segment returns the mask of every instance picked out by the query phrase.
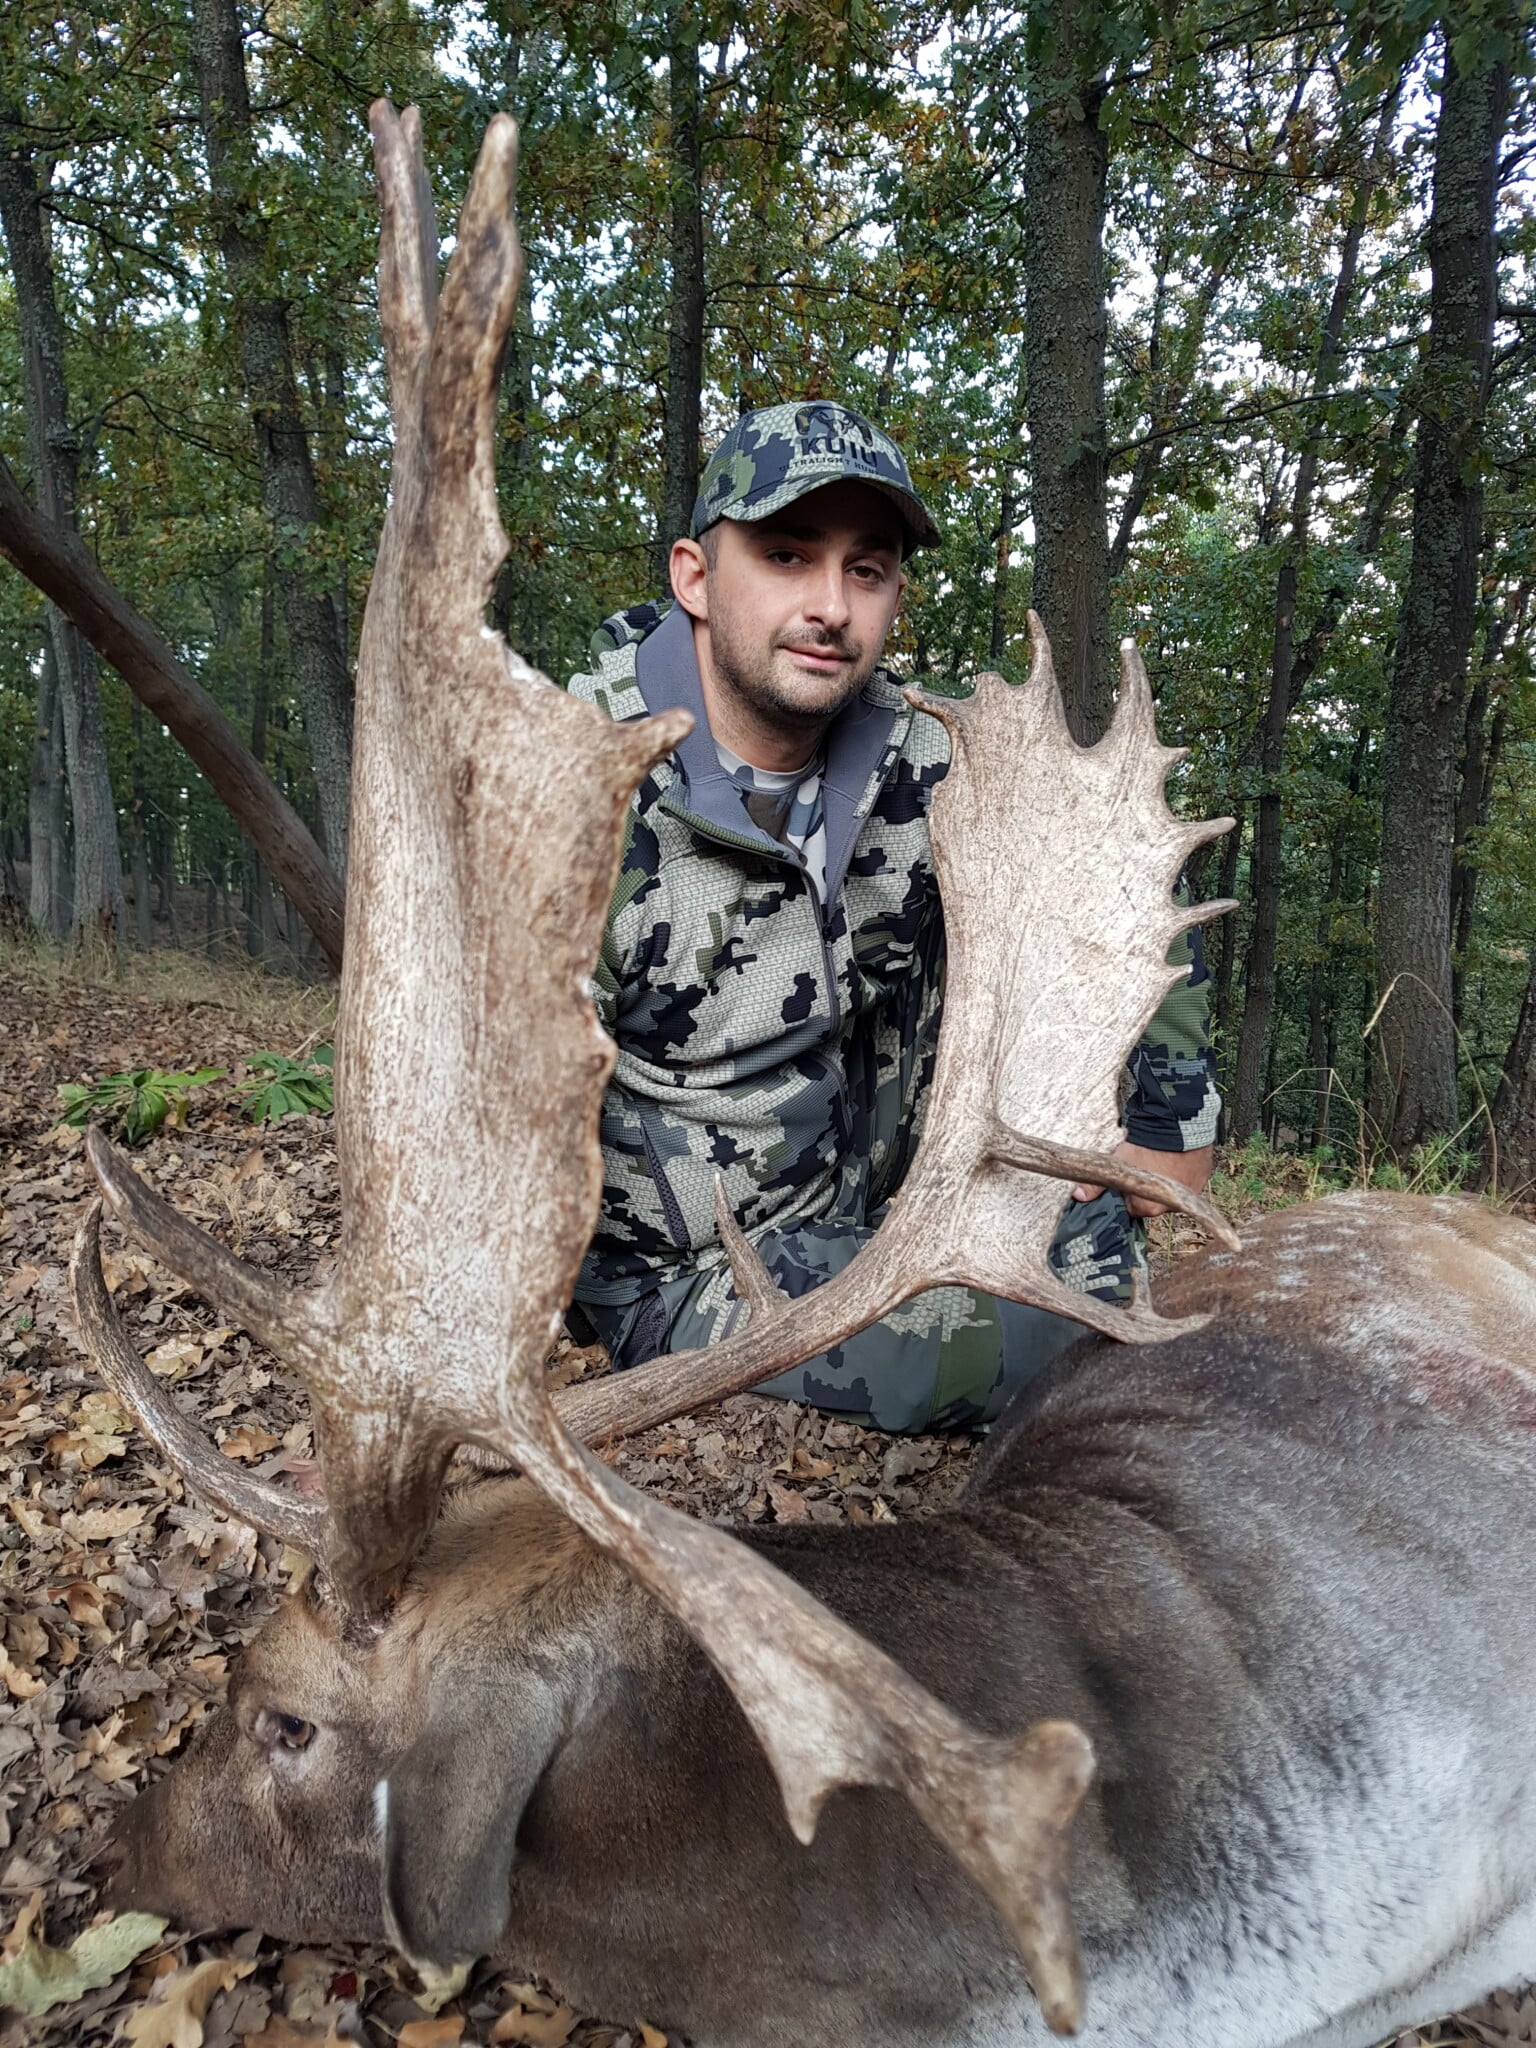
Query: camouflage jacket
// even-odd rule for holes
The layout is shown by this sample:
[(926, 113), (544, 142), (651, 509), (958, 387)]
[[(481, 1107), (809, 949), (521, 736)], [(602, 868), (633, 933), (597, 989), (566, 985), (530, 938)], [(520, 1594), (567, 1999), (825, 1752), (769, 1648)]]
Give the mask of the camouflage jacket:
[[(948, 739), (938, 721), (913, 713), (889, 672), (879, 670), (828, 733), (823, 780), (826, 838), (825, 909), (805, 876), (799, 854), (760, 831), (718, 758), (704, 709), (689, 618), (681, 609), (649, 604), (607, 620), (592, 640), (593, 665), (567, 688), (620, 721), (681, 704), (694, 713), (694, 731), (638, 788), (595, 982), (600, 1017), (620, 1049), (602, 1115), (604, 1186), (602, 1216), (576, 1294), (595, 1305), (631, 1302), (686, 1269), (720, 1262), (712, 1189), (718, 1171), (744, 1230), (867, 1222), (900, 1183), (916, 1145), (936, 1041), (943, 984), (944, 931), (927, 833), (927, 803), (948, 765)], [(1210, 1143), (1219, 1107), (1206, 1040), (1207, 980), (1197, 932), (1184, 943), (1193, 974), (1166, 999), (1132, 1057), (1125, 1126), (1134, 1142), (1168, 1151)]]

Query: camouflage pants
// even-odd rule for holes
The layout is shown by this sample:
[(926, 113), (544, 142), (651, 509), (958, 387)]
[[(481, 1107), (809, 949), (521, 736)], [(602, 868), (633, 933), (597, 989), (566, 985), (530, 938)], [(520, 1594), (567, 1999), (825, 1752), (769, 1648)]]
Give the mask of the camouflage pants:
[[(927, 1292), (836, 1348), (764, 1383), (760, 1391), (899, 1432), (983, 1427), (996, 1416), (1012, 1393), (1082, 1332), (1082, 1326), (1061, 1316), (967, 1289), (951, 1286)], [(683, 1273), (637, 1303), (621, 1308), (582, 1304), (620, 1369), (660, 1354), (712, 1343), (730, 1334), (741, 1313), (727, 1267), (716, 1265)], [(1144, 1230), (1130, 1220), (1120, 1195), (1107, 1190), (1092, 1202), (1068, 1202), (1050, 1255), (1054, 1271), (1072, 1289), (1103, 1299), (1129, 1299), (1133, 1274), (1144, 1267)], [(756, 1248), (779, 1286), (791, 1297), (801, 1296), (839, 1273), (872, 1235), (878, 1216), (866, 1227), (818, 1223), (761, 1237)]]

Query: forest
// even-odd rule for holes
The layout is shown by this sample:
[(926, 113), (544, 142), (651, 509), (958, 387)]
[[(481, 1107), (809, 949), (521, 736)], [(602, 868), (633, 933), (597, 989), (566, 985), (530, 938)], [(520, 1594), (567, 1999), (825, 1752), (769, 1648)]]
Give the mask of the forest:
[(505, 362), (497, 462), (509, 551), (489, 611), (529, 660), (562, 680), (604, 615), (658, 593), (709, 447), (744, 408), (835, 394), (899, 438), (945, 543), (915, 560), (891, 655), (902, 674), (960, 692), (981, 668), (1021, 674), (1031, 605), (1051, 633), (1075, 731), (1093, 738), (1110, 709), (1115, 641), (1134, 635), (1150, 668), (1180, 809), (1236, 819), (1189, 880), (1242, 906), (1208, 936), (1227, 1137), (1420, 1184), (1536, 1181), (1536, 694), (1530, 656), (1536, 605), (1536, 315), (1529, 19), (1523, 5), (1481, 0), (1440, 16), (1417, 0), (1176, 0), (1139, 6), (667, 0), (288, 0), (40, 9), (24, 0), (0, 24), (0, 549), (20, 573), (0, 572), (0, 894), (14, 930), (54, 945), (187, 949), (317, 979), (341, 957), (352, 668), (389, 473), (366, 110), (378, 95), (421, 107), (429, 168), (450, 222), (489, 116), (511, 110), (524, 137), (519, 209), (529, 280)]
[[(1087, 1786), (1075, 1871), (1095, 2039), (1212, 2046), (1397, 2038), (1397, 2048), (1536, 2048), (1530, 1978), (1532, 1259), (1536, 1150), (1536, 137), (1528, 0), (277, 0), (18, 0), (0, 14), (0, 2003), (0, 2048), (604, 2048), (1028, 2040), (1075, 2009), (996, 1943), (977, 1844), (1034, 1826), (1036, 1737), (1059, 1750), (1045, 1852), (1012, 1872), (1053, 1903), (1056, 1977), (1075, 1972), (1065, 1841)], [(1210, 1194), (1151, 1227), (1157, 1309), (1077, 1298), (1082, 1322), (1152, 1344), (1089, 1344), (1003, 1411), (899, 1435), (761, 1375), (856, 1268), (789, 1304), (733, 1249), (746, 1324), (693, 1358), (750, 1364), (731, 1393), (612, 1413), (682, 1355), (624, 1357), (559, 1319), (598, 1207), (603, 1066), (587, 976), (634, 781), (590, 761), (647, 743), (508, 673), (461, 578), (422, 642), (486, 657), (452, 697), (400, 627), (414, 694), (385, 694), (377, 636), (458, 552), (400, 546), (454, 403), (484, 450), (496, 393), (494, 484), (508, 543), (485, 618), (559, 684), (612, 613), (660, 596), (709, 451), (746, 409), (835, 397), (896, 437), (943, 541), (914, 555), (888, 658), (959, 726), (1048, 708), (977, 677), (1023, 681), (1041, 619), (1078, 743), (1107, 730), (1125, 640), (1144, 656), (1180, 816), (1233, 821), (1188, 860), (1189, 894), (1237, 906), (1205, 929), (1224, 1142)], [(1032, 1251), (998, 1193), (1062, 1185), (1116, 1160), (1006, 1124), (994, 1054), (958, 1146), (914, 1200), (891, 1269), (909, 1292), (1007, 1290), (960, 1254)], [(984, 971), (953, 969), (946, 1051), (1045, 1001), (1010, 905), (1043, 870), (1044, 785), (1095, 769), (1065, 743), (977, 748), (1024, 815), (989, 838)], [(1156, 810), (1155, 901), (1105, 862), (1050, 878), (1094, 949), (1094, 872), (1161, 973), (1168, 883), (1194, 839), (1155, 804), (1156, 756), (1122, 809)], [(495, 833), (471, 736), (564, 725), (586, 747)], [(1142, 984), (1099, 938), (1099, 982), (1056, 945), (1069, 1035), (1139, 1003)], [(435, 317), (417, 209), (433, 188), (443, 264), (489, 127), (461, 260)], [(478, 452), (412, 534), (492, 531)], [(393, 1902), (443, 1881), (451, 1953), (417, 1942)], [(363, 767), (355, 830), (386, 880), (347, 899), (353, 738)], [(538, 1906), (570, 1873), (578, 1939), (543, 1950)], [(358, 645), (389, 496), (395, 420), (401, 453), (354, 729)], [(524, 286), (514, 303), (506, 111), (517, 119)], [(462, 347), (449, 401), (421, 367), (445, 327)], [(536, 1904), (482, 1939), (475, 1893)], [(689, 2017), (697, 1985), (719, 1986), (724, 2032)], [(267, 1857), (272, 1895), (222, 1902)]]

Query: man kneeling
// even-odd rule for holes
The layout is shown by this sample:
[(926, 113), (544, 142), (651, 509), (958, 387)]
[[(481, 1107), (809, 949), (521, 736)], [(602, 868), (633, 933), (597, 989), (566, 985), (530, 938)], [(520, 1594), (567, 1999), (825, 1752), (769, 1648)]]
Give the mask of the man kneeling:
[[(893, 441), (845, 407), (820, 401), (745, 414), (716, 451), (670, 566), (675, 602), (651, 602), (608, 619), (593, 640), (594, 666), (567, 687), (621, 721), (681, 704), (695, 715), (694, 732), (638, 789), (595, 982), (601, 1018), (620, 1051), (602, 1115), (602, 1216), (577, 1287), (577, 1303), (620, 1367), (725, 1337), (742, 1313), (714, 1224), (713, 1181), (721, 1173), (737, 1220), (785, 1294), (797, 1297), (841, 1271), (873, 1232), (914, 1155), (933, 1063), (943, 989), (944, 929), (927, 828), (928, 801), (948, 765), (948, 738), (937, 721), (914, 713), (880, 659), (902, 595), (907, 554), (940, 538)], [(985, 1425), (1013, 1390), (1080, 1332), (1069, 1320), (965, 1289), (940, 1288), (764, 1389), (896, 1431)], [(1165, 1001), (1130, 1060), (1125, 1156), (1199, 1189), (1208, 1181), (1218, 1105), (1206, 1035), (1207, 983), (1197, 931), (1170, 955), (1193, 970)], [(1104, 1298), (1127, 1298), (1143, 1256), (1139, 1218), (1159, 1211), (1100, 1189), (1078, 1189), (1058, 1231), (1051, 1261), (1067, 1285)]]

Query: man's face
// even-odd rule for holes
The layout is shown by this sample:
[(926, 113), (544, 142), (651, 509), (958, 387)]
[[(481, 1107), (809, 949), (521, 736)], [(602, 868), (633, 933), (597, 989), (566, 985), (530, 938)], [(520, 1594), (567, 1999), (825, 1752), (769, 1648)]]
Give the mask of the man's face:
[(837, 482), (814, 491), (769, 518), (749, 524), (723, 520), (714, 528), (701, 590), (677, 594), (707, 629), (709, 654), (720, 691), (751, 721), (790, 733), (814, 733), (857, 695), (878, 663), (905, 584), (901, 571), (902, 526), (896, 510), (881, 494), (855, 482)]

